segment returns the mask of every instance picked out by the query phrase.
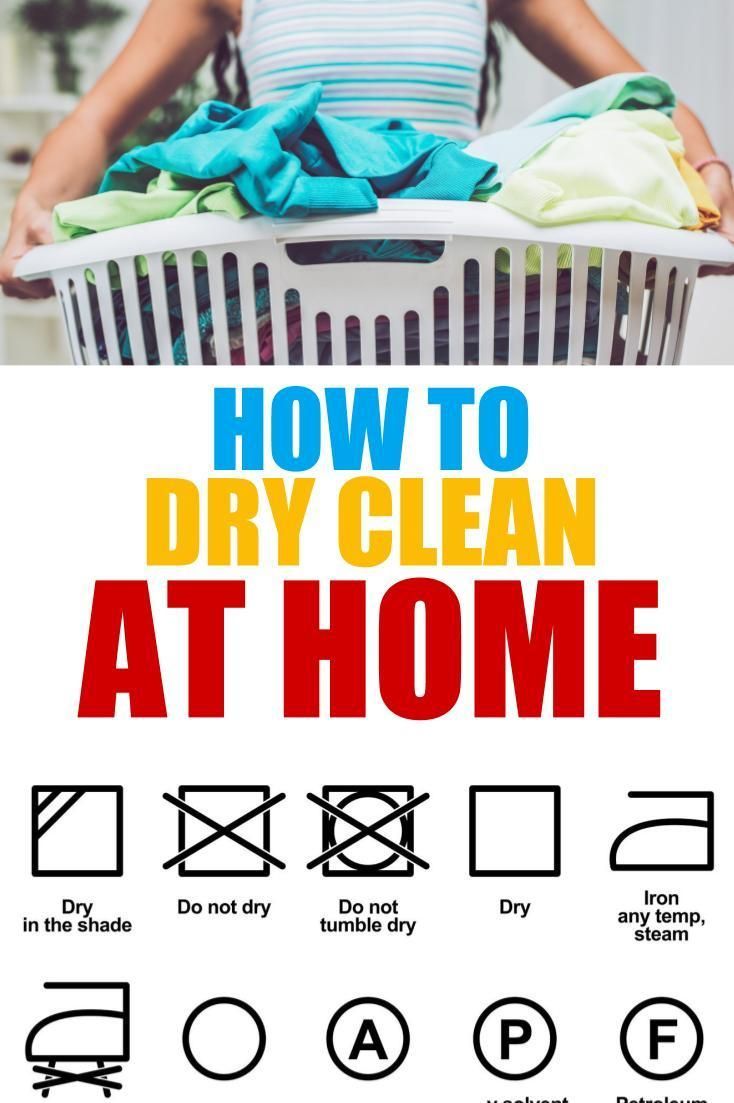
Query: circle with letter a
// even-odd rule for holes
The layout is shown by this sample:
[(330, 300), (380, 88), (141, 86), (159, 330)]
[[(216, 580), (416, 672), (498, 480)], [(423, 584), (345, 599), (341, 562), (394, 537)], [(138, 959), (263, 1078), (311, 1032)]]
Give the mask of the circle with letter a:
[(657, 997), (643, 1001), (631, 1010), (622, 1024), (620, 1041), (623, 1055), (631, 1068), (645, 1078), (660, 1081), (672, 1080), (684, 1075), (696, 1065), (703, 1051), (704, 1036), (701, 1022), (693, 1011), (681, 1001), (666, 997)]
[(478, 1059), (485, 1069), (499, 1078), (512, 1081), (529, 1079), (543, 1071), (550, 1063), (555, 1053), (557, 1044), (557, 1034), (555, 1026), (548, 1013), (538, 1004), (528, 999), (511, 997), (499, 1000), (486, 1008), (477, 1022), (474, 1033), (474, 1048)]
[(408, 1024), (400, 1011), (387, 1001), (373, 997), (362, 997), (351, 1001), (342, 1006), (331, 1019), (327, 1032), (327, 1049), (334, 1064), (348, 1076), (361, 1080), (377, 1080), (391, 1075), (402, 1065), (408, 1053), (410, 1038)]

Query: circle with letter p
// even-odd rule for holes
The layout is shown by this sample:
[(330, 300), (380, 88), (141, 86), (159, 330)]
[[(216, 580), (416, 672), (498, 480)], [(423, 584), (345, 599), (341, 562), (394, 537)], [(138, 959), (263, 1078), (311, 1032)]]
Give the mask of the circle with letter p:
[(496, 1001), (481, 1014), (474, 1030), (474, 1047), (478, 1060), (488, 1072), (504, 1080), (524, 1080), (536, 1076), (549, 1065), (555, 1053), (557, 1044), (557, 1034), (555, 1026), (547, 1011), (535, 1002), (524, 998), (511, 997)]

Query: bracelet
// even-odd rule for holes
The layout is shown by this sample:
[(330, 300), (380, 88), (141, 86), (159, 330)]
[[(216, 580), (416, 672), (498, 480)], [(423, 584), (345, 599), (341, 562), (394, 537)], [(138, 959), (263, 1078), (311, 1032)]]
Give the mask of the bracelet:
[(696, 171), (700, 173), (705, 168), (712, 165), (719, 165), (727, 171), (730, 177), (734, 177), (731, 166), (724, 160), (716, 156), (713, 156), (702, 159), (693, 166)]

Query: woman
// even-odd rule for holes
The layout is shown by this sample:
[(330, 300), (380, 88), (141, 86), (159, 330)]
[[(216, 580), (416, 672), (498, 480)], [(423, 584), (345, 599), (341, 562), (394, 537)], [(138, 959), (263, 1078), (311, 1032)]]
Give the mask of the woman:
[[(119, 140), (188, 79), (229, 32), (240, 33), (252, 104), (272, 99), (312, 79), (324, 82), (323, 110), (344, 116), (400, 116), (437, 133), (468, 139), (476, 136), (486, 105), (489, 70), (497, 71), (497, 46), (489, 21), (502, 21), (541, 62), (573, 86), (617, 72), (641, 71), (640, 65), (600, 22), (584, 0), (340, 0), (243, 0), (221, 0), (151, 0), (142, 21), (125, 49), (77, 108), (43, 143), (13, 213), (9, 236), (0, 260), (0, 282), (6, 294), (38, 298), (52, 293), (48, 282), (26, 284), (13, 278), (15, 262), (32, 247), (50, 239), (50, 212), (57, 203), (82, 196), (94, 188)], [(734, 191), (730, 170), (719, 160), (700, 120), (682, 104), (674, 117), (684, 139), (688, 159), (699, 167), (722, 214), (722, 230), (734, 243)]]

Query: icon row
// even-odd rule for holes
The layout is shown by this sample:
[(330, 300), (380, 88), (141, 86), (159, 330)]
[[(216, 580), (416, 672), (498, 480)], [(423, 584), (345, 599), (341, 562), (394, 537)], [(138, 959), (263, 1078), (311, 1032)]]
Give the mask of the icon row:
[[(328, 877), (407, 877), (430, 867), (418, 844), (417, 813), (430, 797), (409, 786), (325, 786), (320, 794), (308, 793), (307, 798), (321, 813), (320, 850), (306, 865)], [(255, 877), (287, 868), (271, 841), (271, 814), (287, 797), (262, 785), (180, 786), (176, 795), (164, 792), (163, 798), (177, 813), (177, 849), (162, 865), (184, 877)], [(557, 877), (561, 875), (561, 789), (556, 786), (471, 786), (469, 793), (469, 870), (471, 877)], [(32, 872), (35, 877), (118, 877), (123, 875), (123, 789), (119, 786), (34, 786), (32, 792)], [(609, 859), (613, 871), (711, 871), (714, 867), (714, 794), (702, 791), (630, 791), (637, 818), (614, 838)]]
[[(25, 1054), (38, 1080), (32, 1085), (45, 1099), (54, 1088), (74, 1083), (100, 1088), (107, 1099), (123, 1086), (117, 1078), (130, 1058), (130, 986), (126, 983), (49, 982), (44, 986), (54, 997), (63, 995), (62, 1007), (40, 1019), (27, 1036)], [(204, 1000), (188, 1016), (182, 1030), (182, 1049), (190, 1065), (204, 1077), (222, 1082), (244, 1078), (258, 1066), (266, 1051), (266, 1028), (260, 1015), (249, 1003), (229, 995)], [(409, 1056), (410, 1030), (405, 1016), (394, 1004), (377, 997), (358, 997), (347, 1002), (332, 1015), (326, 1030), (326, 1051), (337, 1068), (349, 1077), (366, 1081), (382, 1079), (396, 1072)], [(476, 1057), (486, 1071), (502, 1080), (528, 1080), (545, 1070), (554, 1059), (558, 1040), (557, 1029), (548, 1011), (532, 999), (507, 997), (496, 1000), (482, 1011), (472, 1033)], [(635, 1072), (648, 1079), (662, 1081), (680, 1078), (695, 1066), (703, 1053), (704, 1032), (696, 1012), (678, 999), (657, 996), (643, 1001), (630, 1010), (620, 1028), (620, 1048), (625, 1061)]]

